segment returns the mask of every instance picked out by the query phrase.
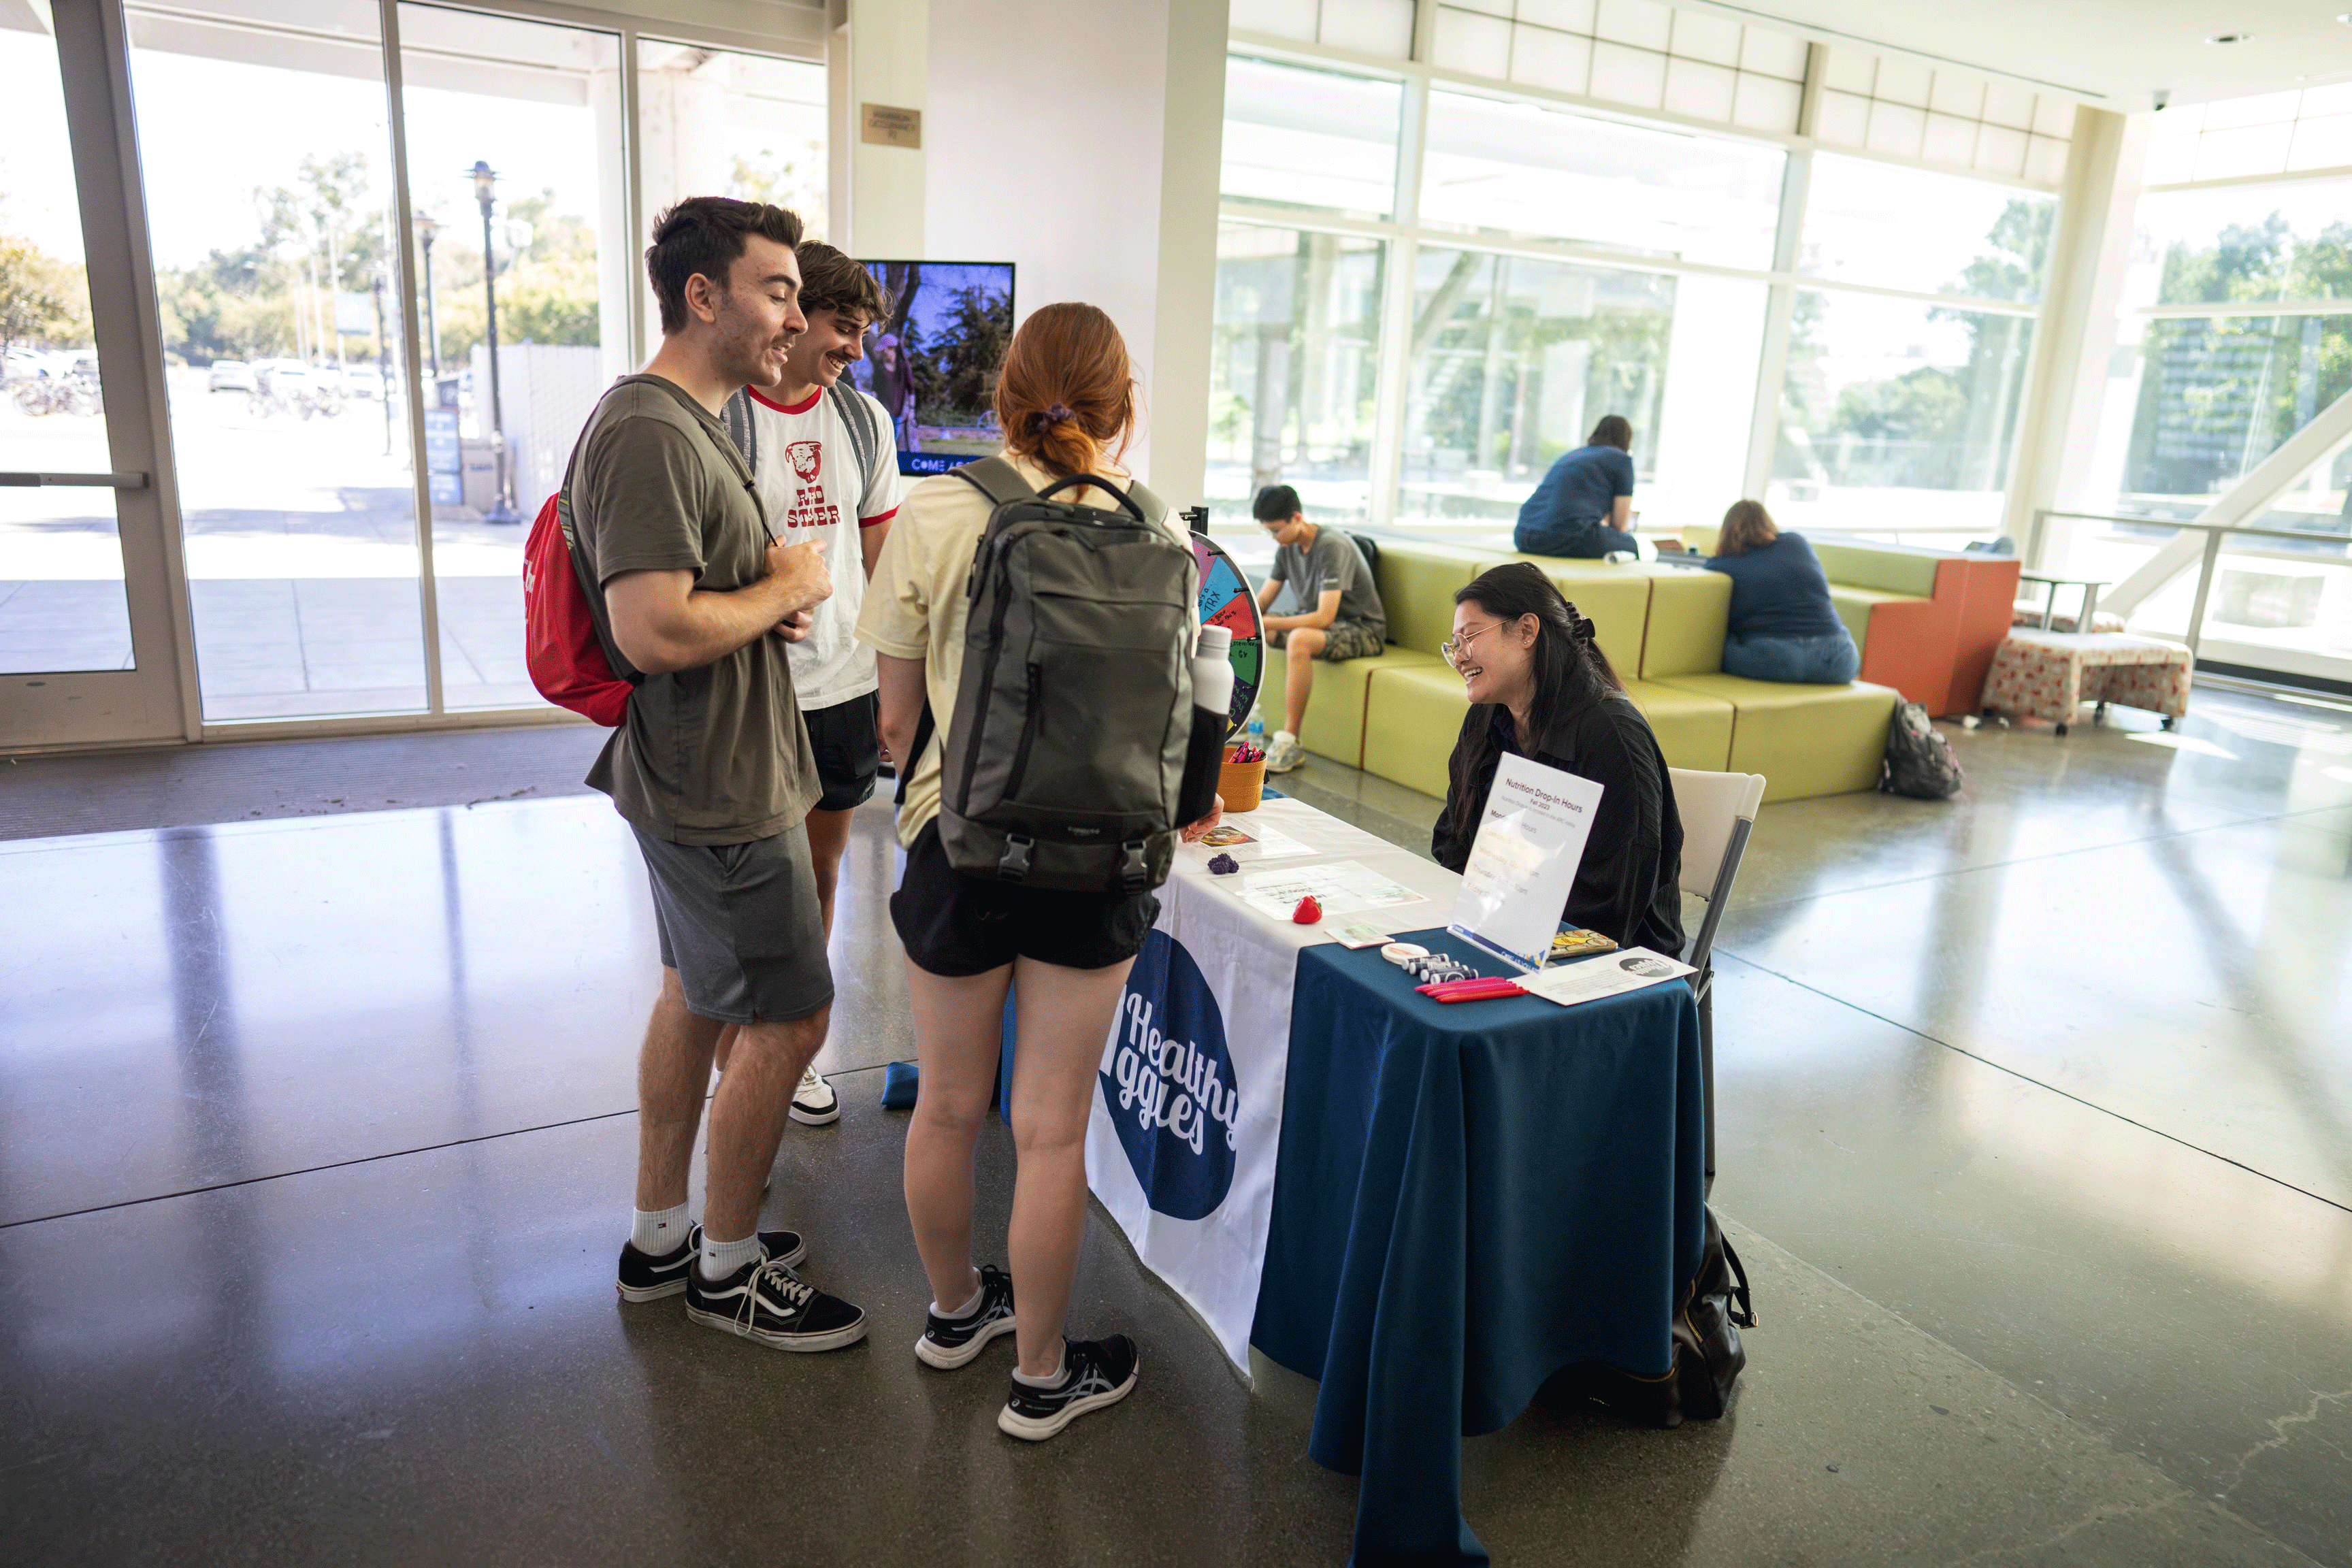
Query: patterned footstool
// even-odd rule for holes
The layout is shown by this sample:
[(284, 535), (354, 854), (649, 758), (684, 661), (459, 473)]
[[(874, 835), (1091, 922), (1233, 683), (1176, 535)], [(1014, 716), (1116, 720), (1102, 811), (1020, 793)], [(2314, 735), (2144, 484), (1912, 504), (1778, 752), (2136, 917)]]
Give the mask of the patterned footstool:
[(2186, 713), (2193, 658), (2184, 646), (2107, 633), (2086, 636), (2017, 629), (1998, 647), (1986, 679), (1980, 706), (1984, 710), (2053, 721), (2063, 736), (2083, 700), (2098, 702), (2098, 716), (2110, 702), (2162, 713), (2167, 729)]

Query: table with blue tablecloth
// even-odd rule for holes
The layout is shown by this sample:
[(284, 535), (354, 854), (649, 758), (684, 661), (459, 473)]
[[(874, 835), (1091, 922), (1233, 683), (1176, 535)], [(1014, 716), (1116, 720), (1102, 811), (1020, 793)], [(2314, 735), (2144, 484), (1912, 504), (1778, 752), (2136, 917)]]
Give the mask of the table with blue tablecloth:
[[(1567, 1008), (1530, 996), (1442, 1006), (1371, 947), (1349, 951), (1330, 940), (1342, 920), (1361, 920), (1495, 974), (1502, 965), (1442, 930), (1459, 881), (1454, 873), (1295, 800), (1276, 800), (1233, 822), (1285, 850), (1229, 878), (1211, 874), (1205, 846), (1183, 851), (1107, 1043), (1087, 1142), (1089, 1185), (1150, 1268), (1187, 1301), (1238, 1366), (1250, 1349), (1321, 1382), (1310, 1452), (1321, 1464), (1360, 1476), (1356, 1563), (1485, 1561), (1459, 1508), (1461, 1437), (1507, 1425), (1554, 1370), (1591, 1359), (1655, 1375), (1671, 1365), (1670, 1326), (1679, 1290), (1699, 1263), (1704, 1219), (1704, 1110), (1696, 1005), (1680, 980)], [(1252, 869), (1342, 865), (1393, 879), (1412, 900), (1298, 926), (1244, 896)], [(1176, 1102), (1204, 1090), (1227, 1117), (1207, 1139)], [(1012, 1070), (1013, 1010), (1007, 1005), (1005, 1074)]]
[[(1486, 1562), (1460, 1508), (1461, 1438), (1508, 1425), (1558, 1368), (1591, 1359), (1655, 1375), (1672, 1366), (1670, 1325), (1680, 1290), (1699, 1265), (1704, 1228), (1704, 1115), (1696, 1007), (1679, 980), (1565, 1009), (1530, 996), (1444, 1006), (1415, 994), (1412, 979), (1376, 953), (1322, 945), (1299, 952), (1278, 1166), (1253, 1343), (1274, 1362), (1321, 1381), (1309, 1453), (1326, 1467), (1360, 1475), (1354, 1563)], [(1433, 930), (1404, 938), (1492, 970), (1467, 943)]]

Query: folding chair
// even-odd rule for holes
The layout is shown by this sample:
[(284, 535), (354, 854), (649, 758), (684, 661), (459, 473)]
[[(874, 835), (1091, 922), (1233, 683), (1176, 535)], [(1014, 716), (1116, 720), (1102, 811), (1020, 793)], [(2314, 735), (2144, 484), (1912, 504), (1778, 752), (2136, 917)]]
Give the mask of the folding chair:
[(1706, 1184), (1710, 1192), (1716, 1167), (1716, 1115), (1711, 952), (1718, 923), (1737, 876), (1766, 784), (1764, 775), (1669, 769), (1684, 837), (1677, 882), (1682, 891), (1704, 899), (1706, 911), (1685, 961), (1697, 969), (1692, 982), (1699, 1010), (1706, 1121)]

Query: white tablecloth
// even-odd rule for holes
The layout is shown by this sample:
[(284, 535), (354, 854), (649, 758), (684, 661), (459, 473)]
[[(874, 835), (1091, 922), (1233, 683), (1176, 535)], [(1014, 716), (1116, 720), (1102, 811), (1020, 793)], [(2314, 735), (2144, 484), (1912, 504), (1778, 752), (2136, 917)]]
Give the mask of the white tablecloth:
[[(1458, 876), (1292, 798), (1226, 819), (1253, 837), (1274, 829), (1311, 852), (1266, 861), (1244, 858), (1241, 873), (1219, 878), (1205, 868), (1213, 848), (1180, 849), (1174, 876), (1160, 890), (1161, 916), (1132, 973), (1106, 1047), (1087, 1142), (1089, 1184), (1144, 1259), (1204, 1320), (1234, 1363), (1244, 1368), (1269, 1222), (1281, 1124), (1297, 952), (1356, 921), (1391, 932), (1444, 926), (1451, 918)], [(1252, 872), (1351, 861), (1423, 896), (1423, 901), (1328, 915), (1320, 925), (1302, 926), (1261, 911), (1235, 895)]]

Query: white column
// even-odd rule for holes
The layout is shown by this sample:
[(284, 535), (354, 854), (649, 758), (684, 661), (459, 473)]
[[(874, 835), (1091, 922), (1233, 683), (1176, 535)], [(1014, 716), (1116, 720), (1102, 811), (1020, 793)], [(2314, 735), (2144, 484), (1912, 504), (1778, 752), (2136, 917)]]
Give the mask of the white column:
[(1211, 384), (1225, 53), (1228, 30), (1228, 0), (1178, 0), (1169, 7), (1166, 80), (1161, 125), (1158, 279), (1151, 343), (1149, 416), (1151, 465), (1146, 474), (1150, 485), (1173, 509), (1202, 502)]
[[(2049, 262), (2024, 413), (2018, 426), (2002, 531), (2029, 549), (2034, 511), (2044, 507), (2085, 508), (2116, 341), (2116, 310), (2128, 259), (2149, 116), (2131, 117), (2085, 107), (2078, 109)], [(2053, 523), (2031, 566), (2063, 568), (2074, 529)]]
[[(927, 161), (934, 148), (945, 148), (962, 183), (983, 188), (1014, 207), (1030, 205), (1041, 187), (1025, 182), (1008, 160), (1011, 152), (979, 123), (947, 132), (929, 110), (932, 18), (929, 0), (846, 0), (849, 99), (844, 133), (848, 140), (850, 184), (845, 229), (835, 242), (864, 259), (994, 259), (927, 248)], [(919, 150), (866, 142), (862, 136), (865, 103), (923, 111), (923, 145)], [(1012, 93), (1041, 92), (1045, 80), (1020, 65), (1019, 37), (996, 41), (1009, 57), (984, 65), (942, 54), (951, 72), (1003, 71), (995, 82), (972, 84)], [(961, 14), (968, 7), (960, 0), (941, 16)]]
[[(930, 13), (927, 153), (952, 162), (956, 176), (926, 184), (922, 230), (927, 259), (1014, 262), (1017, 315), (1055, 301), (1081, 300), (1101, 307), (1121, 329), (1143, 389), (1145, 423), (1126, 460), (1174, 506), (1199, 500), (1203, 469), (1216, 229), (1214, 196), (1221, 135), (1224, 0), (1121, 0), (1121, 4), (1058, 4), (1052, 0), (957, 0)], [(858, 253), (876, 257), (860, 207)]]

